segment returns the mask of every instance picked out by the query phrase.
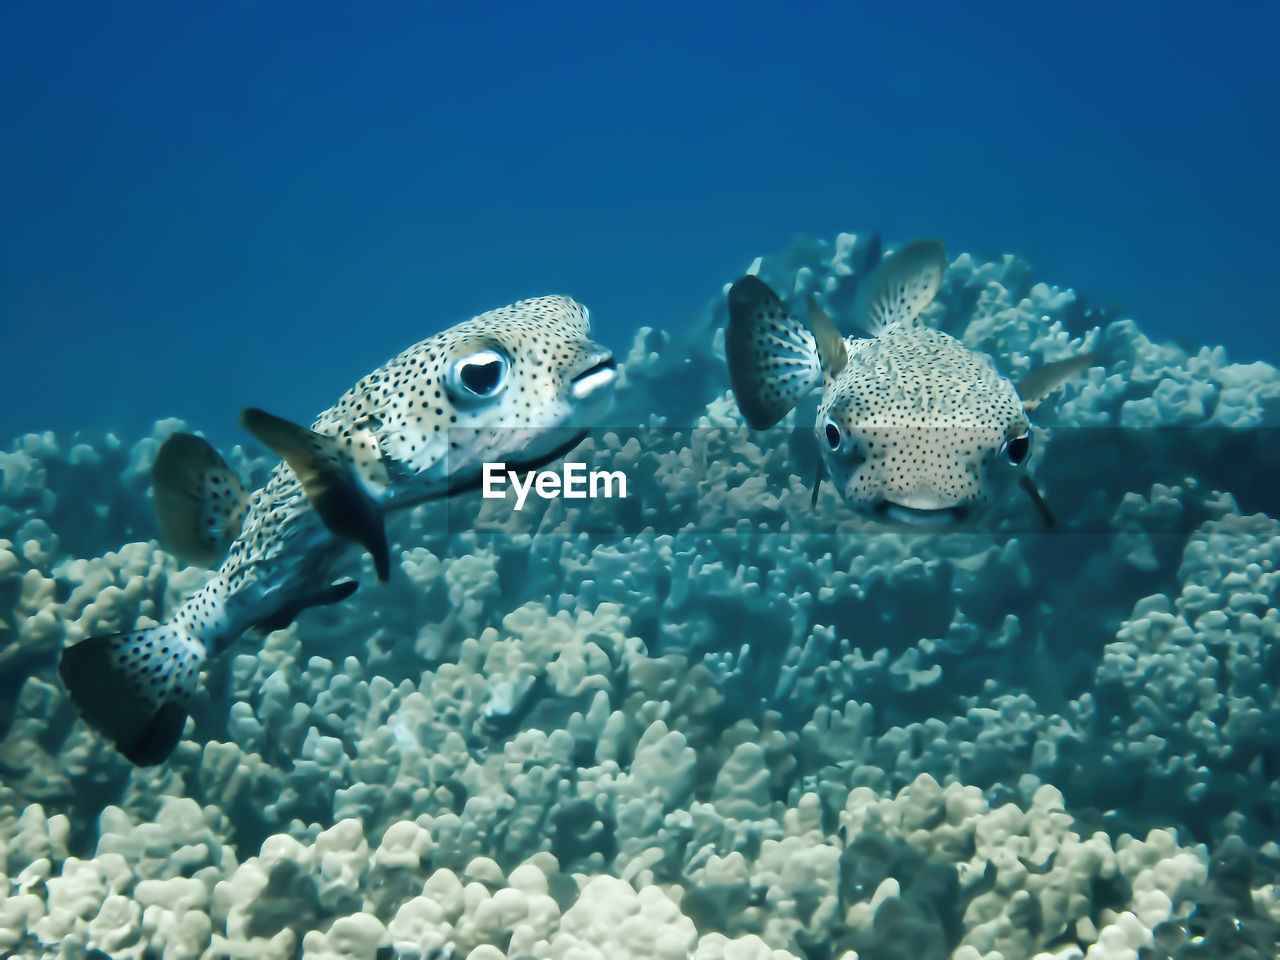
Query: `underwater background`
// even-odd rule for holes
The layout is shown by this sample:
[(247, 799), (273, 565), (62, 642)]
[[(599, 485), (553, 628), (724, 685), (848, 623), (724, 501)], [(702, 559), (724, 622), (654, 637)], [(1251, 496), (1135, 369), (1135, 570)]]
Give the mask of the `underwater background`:
[[(1275, 5), (1093, 4), (389, 4), (377, 7), (236, 2), (213, 6), (10, 3), (0, 16), (0, 323), (6, 362), (0, 460), (0, 956), (30, 957), (834, 960), (1119, 960), (1280, 956), (1280, 611), (1280, 519), (1270, 430), (1280, 417), (1273, 275), (1277, 248)], [(468, 495), (394, 519), (392, 581), (236, 649), (216, 663), (173, 760), (136, 770), (78, 720), (54, 672), (65, 644), (161, 619), (209, 577), (158, 543), (148, 476), (158, 446), (177, 429), (203, 432), (251, 487), (277, 462), (238, 429), (235, 414), (251, 403), (306, 422), (368, 370), (423, 336), (511, 300), (553, 292), (579, 298), (622, 367), (615, 413), (573, 456), (637, 479), (631, 505), (552, 506), (520, 516)], [(877, 251), (926, 235), (944, 240), (952, 260), (933, 320), (1013, 376), (1090, 349), (1098, 364), (1033, 413), (1047, 443), (1032, 468), (1062, 527), (1050, 533), (1020, 500), (996, 531), (882, 532), (825, 490), (812, 508), (802, 418), (764, 434), (744, 430), (724, 365), (725, 288), (753, 263), (776, 290), (844, 303)]]
[(590, 305), (603, 338), (619, 349), (638, 325), (676, 327), (759, 254), (805, 235), (872, 229), (897, 242), (923, 235), (986, 258), (1014, 252), (1099, 305), (1119, 306), (1170, 339), (1225, 344), (1235, 360), (1275, 357), (1271, 284), (1280, 201), (1275, 183), (1277, 78), (1271, 46), (1280, 15), (1273, 3), (1244, 1), (1216, 16), (1181, 2), (1055, 4), (697, 3), (381, 4), (376, 13), (344, 5), (234, 1), (216, 5), (7, 3), (0, 32), (0, 199), (0, 314), (9, 360), (0, 435), (45, 428), (143, 427), (158, 414), (181, 416), (229, 443), (239, 438), (233, 412), (247, 402), (305, 419), (392, 352), (455, 320), (522, 297), (563, 291)]

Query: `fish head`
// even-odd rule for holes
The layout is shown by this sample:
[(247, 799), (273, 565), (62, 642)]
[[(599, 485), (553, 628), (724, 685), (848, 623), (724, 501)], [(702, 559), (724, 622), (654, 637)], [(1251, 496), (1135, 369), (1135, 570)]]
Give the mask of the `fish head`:
[(611, 352), (590, 338), (588, 309), (569, 297), (551, 296), (521, 301), (478, 316), (441, 332), (402, 353), (379, 372), (374, 383), (362, 383), (339, 405), (345, 419), (359, 426), (357, 404), (364, 397), (368, 432), (375, 448), (380, 471), (389, 478), (391, 500), (401, 503), (434, 493), (443, 482), (452, 490), (476, 484), (484, 462), (500, 462), (532, 468), (558, 458), (578, 443), (611, 409), (618, 368)]
[(528, 427), (534, 429), (593, 425), (610, 410), (618, 368), (611, 352), (589, 337), (589, 314), (585, 306), (568, 297), (552, 296), (522, 301), (472, 319), (442, 334), (438, 372), (444, 396), (453, 410), (453, 424), (460, 428)]
[(942, 528), (954, 527), (987, 516), (1005, 500), (1031, 456), (1030, 424), (1015, 385), (998, 373), (990, 357), (968, 349), (945, 333), (920, 326), (893, 331), (852, 351), (849, 364), (826, 387), (814, 427), (827, 472), (847, 504), (855, 510), (890, 522)]

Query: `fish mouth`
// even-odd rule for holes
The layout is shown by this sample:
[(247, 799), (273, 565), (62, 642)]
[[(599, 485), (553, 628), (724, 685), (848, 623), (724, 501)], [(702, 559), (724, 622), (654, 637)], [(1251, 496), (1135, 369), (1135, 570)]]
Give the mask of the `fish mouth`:
[(513, 469), (519, 471), (529, 471), (538, 469), (566, 455), (583, 441), (591, 431), (587, 429), (562, 431), (568, 438), (546, 453), (529, 459), (508, 462), (508, 469)]
[(965, 505), (931, 508), (910, 507), (887, 500), (881, 500), (874, 509), (877, 515), (887, 520), (914, 526), (933, 527), (947, 527), (959, 525), (969, 518), (970, 508)]
[(584, 400), (612, 386), (617, 378), (617, 363), (611, 353), (604, 352), (589, 357), (590, 365), (570, 378), (570, 395), (576, 400)]
[[(537, 470), (565, 456), (582, 442), (591, 433), (589, 429), (560, 428), (556, 433), (564, 439), (555, 446), (542, 454), (517, 460), (511, 459), (504, 461), (506, 470), (518, 472), (525, 472)], [(446, 491), (442, 491), (438, 496), (452, 495), (474, 491), (483, 485), (483, 474), (476, 473), (458, 480), (451, 480)]]

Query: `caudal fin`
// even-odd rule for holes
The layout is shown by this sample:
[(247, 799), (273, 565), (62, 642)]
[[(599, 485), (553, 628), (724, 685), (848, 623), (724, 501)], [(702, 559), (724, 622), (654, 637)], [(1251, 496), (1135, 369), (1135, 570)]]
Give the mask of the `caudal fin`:
[(187, 715), (186, 706), (194, 690), (206, 652), (204, 645), (169, 623), (153, 628), (121, 634), (94, 637), (63, 649), (57, 670), (77, 711), (94, 730), (111, 741), (126, 758), (141, 767), (163, 763), (180, 740)]

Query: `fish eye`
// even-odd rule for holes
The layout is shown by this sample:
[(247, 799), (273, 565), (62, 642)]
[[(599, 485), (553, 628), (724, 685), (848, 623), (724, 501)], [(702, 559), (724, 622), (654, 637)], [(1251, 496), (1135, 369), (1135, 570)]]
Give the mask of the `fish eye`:
[(1007, 440), (1002, 451), (1010, 465), (1017, 467), (1024, 463), (1030, 451), (1031, 445), (1031, 438), (1029, 432)]
[(842, 435), (840, 429), (832, 419), (828, 418), (824, 426), (824, 432), (825, 438), (829, 447), (832, 451), (838, 450), (842, 440)]
[(492, 348), (484, 348), (457, 360), (449, 369), (446, 378), (446, 387), (452, 399), (463, 403), (492, 398), (504, 388), (510, 369), (510, 360), (506, 355)]

